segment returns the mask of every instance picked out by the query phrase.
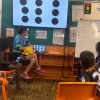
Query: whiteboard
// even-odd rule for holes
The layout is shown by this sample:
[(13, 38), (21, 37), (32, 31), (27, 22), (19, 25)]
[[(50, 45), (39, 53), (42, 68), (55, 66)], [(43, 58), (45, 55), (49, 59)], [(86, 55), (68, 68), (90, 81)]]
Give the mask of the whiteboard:
[[(91, 14), (84, 14), (84, 19), (99, 20), (100, 20), (100, 11), (97, 11), (98, 6), (100, 3), (91, 3)], [(85, 8), (85, 3), (84, 5), (84, 10)]]
[(98, 31), (98, 21), (88, 20), (90, 21), (86, 20), (83, 20), (82, 22), (82, 26), (84, 33), (84, 40), (82, 40), (80, 41), (80, 45), (76, 45), (75, 53), (75, 57), (79, 57), (81, 52), (86, 50), (90, 51), (94, 53), (95, 57), (97, 56), (96, 49), (95, 50), (96, 43), (100, 41), (100, 32), (96, 32)]

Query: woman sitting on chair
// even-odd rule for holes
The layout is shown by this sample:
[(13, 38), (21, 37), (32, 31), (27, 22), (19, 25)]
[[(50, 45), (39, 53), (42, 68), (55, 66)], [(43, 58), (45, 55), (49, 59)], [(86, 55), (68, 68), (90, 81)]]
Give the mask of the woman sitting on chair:
[[(0, 38), (0, 70), (4, 71), (8, 71), (11, 70), (16, 69), (16, 89), (21, 90), (25, 89), (21, 87), (20, 84), (19, 79), (20, 81), (20, 72), (22, 65), (21, 63), (17, 63), (16, 61), (11, 62), (10, 63), (6, 57), (5, 50), (6, 52), (6, 48), (7, 50), (9, 46), (9, 42), (8, 38)], [(2, 83), (2, 82), (1, 81), (1, 83)]]
[[(40, 53), (35, 47), (34, 49), (34, 46), (30, 44), (27, 40), (25, 36), (26, 36), (28, 32), (26, 27), (25, 26), (21, 26), (18, 28), (17, 35), (14, 40), (13, 47), (13, 52), (18, 54), (19, 53), (19, 55), (17, 55), (17, 57), (20, 56), (21, 52), (27, 48), (31, 48), (38, 51)], [(32, 54), (26, 56), (24, 60), (24, 61), (28, 61), (29, 62), (27, 67), (25, 71), (23, 72), (21, 76), (27, 79), (31, 79), (30, 78), (27, 73), (28, 73), (28, 72), (32, 67), (35, 63), (36, 69), (34, 71), (37, 73), (45, 73), (45, 71), (40, 68), (38, 64), (38, 61), (36, 53), (32, 53)], [(23, 64), (23, 66), (26, 65), (22, 62), (19, 62)]]

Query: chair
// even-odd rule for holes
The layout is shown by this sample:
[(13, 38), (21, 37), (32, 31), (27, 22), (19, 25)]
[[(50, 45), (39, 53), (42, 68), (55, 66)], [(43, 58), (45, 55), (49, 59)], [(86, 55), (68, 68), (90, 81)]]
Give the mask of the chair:
[[(12, 73), (9, 71), (0, 71), (2, 73), (4, 73), (4, 77), (7, 81), (7, 76)], [(8, 90), (6, 92), (8, 95)], [(6, 85), (7, 87), (8, 82)]]
[(4, 77), (7, 81), (7, 76), (12, 73), (10, 72), (12, 71), (0, 71), (2, 73), (4, 73)]
[(97, 83), (95, 82), (60, 82), (58, 86), (57, 95), (57, 99), (55, 100), (100, 100), (100, 98), (98, 97), (96, 97)]
[(0, 76), (0, 80), (4, 81), (3, 82), (2, 86), (1, 84), (0, 87), (2, 87), (2, 91), (4, 100), (7, 100), (6, 94), (5, 85), (8, 84), (8, 81), (5, 79), (1, 77)]

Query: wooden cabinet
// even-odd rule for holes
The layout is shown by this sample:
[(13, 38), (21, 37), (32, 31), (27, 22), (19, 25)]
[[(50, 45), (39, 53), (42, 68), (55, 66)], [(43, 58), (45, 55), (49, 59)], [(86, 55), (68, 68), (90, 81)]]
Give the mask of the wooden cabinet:
[[(44, 54), (38, 55), (39, 65), (40, 67), (46, 71), (46, 73), (44, 74), (38, 74), (34, 73), (34, 71), (35, 65), (29, 72), (29, 76), (30, 74), (31, 78), (44, 79), (49, 79), (62, 80), (66, 80), (75, 81), (76, 79), (76, 73), (79, 71), (75, 68), (74, 68), (76, 64), (77, 66), (78, 62), (74, 62), (74, 58), (75, 59), (73, 54), (67, 55), (66, 54), (64, 59), (64, 55), (62, 54), (52, 54), (46, 53)], [(66, 78), (62, 77), (64, 76), (68, 78)], [(62, 69), (63, 71), (63, 76), (62, 73)], [(25, 68), (21, 70), (23, 70), (26, 68), (24, 67)], [(63, 60), (65, 59), (65, 61)], [(64, 68), (63, 66), (64, 64)]]
[[(34, 65), (28, 73), (30, 77), (34, 79), (34, 78), (37, 79), (47, 79), (62, 80), (75, 81), (76, 79), (76, 77), (78, 73), (78, 64), (79, 60), (75, 58), (74, 59), (74, 54), (71, 54), (75, 51), (75, 47), (70, 47), (70, 55), (67, 55), (68, 51), (68, 49), (67, 49), (68, 47), (66, 47), (65, 52), (66, 53), (65, 58), (65, 62), (64, 59), (64, 47), (62, 46), (46, 46), (45, 48), (45, 52), (58, 52), (61, 54), (55, 54), (47, 53), (39, 55), (38, 54), (38, 58), (39, 66), (47, 72), (44, 74), (38, 74), (34, 73), (35, 66)], [(9, 49), (6, 50), (7, 54), (7, 57), (9, 57), (9, 51), (10, 53)], [(26, 68), (27, 66), (24, 66), (21, 71), (22, 73)], [(62, 68), (63, 70), (63, 76), (62, 73)], [(63, 66), (64, 63), (64, 68)], [(68, 78), (65, 78), (66, 77)]]

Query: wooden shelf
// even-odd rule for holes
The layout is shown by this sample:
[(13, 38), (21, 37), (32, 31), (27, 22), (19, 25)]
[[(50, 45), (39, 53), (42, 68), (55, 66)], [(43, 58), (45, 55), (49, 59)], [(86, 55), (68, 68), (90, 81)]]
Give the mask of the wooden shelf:
[[(35, 78), (38, 79), (47, 79), (62, 80), (76, 80), (76, 78), (78, 70), (77, 67), (78, 69), (78, 64), (79, 60), (75, 58), (75, 54), (73, 54), (71, 53), (75, 51), (74, 49), (76, 48), (70, 47), (71, 50), (69, 55), (67, 54), (68, 52), (67, 48), (65, 51), (66, 52), (65, 57), (65, 63), (63, 71), (64, 75), (64, 76), (68, 76), (68, 72), (71, 76), (70, 75), (67, 79), (62, 76), (62, 70), (64, 58), (64, 47), (62, 46), (45, 46), (46, 50), (45, 48), (46, 52), (50, 52), (49, 51), (53, 53), (49, 53), (37, 54), (38, 61), (39, 63), (39, 67), (41, 67), (47, 72), (44, 74), (35, 74), (34, 69), (36, 68), (35, 64), (29, 72), (28, 74), (29, 74), (31, 78), (31, 74), (32, 76), (32, 78), (35, 79)], [(21, 72), (25, 71), (25, 70), (27, 66), (23, 66), (25, 67), (22, 67)], [(7, 57), (9, 57), (9, 52), (10, 52), (9, 50), (5, 52), (7, 52)], [(57, 55), (56, 52), (59, 52)], [(70, 65), (67, 64), (70, 63)], [(69, 59), (69, 63), (68, 61)]]
[[(31, 78), (42, 79), (50, 79), (61, 80), (65, 80), (65, 79), (62, 75), (63, 60), (63, 56), (65, 56), (62, 54), (55, 54), (45, 53), (47, 54), (43, 54), (39, 55), (38, 59), (39, 63), (39, 66), (44, 70), (47, 72), (44, 74), (36, 74), (34, 71), (34, 69), (37, 67), (33, 66), (32, 69), (31, 71), (30, 69), (29, 75), (33, 77)], [(64, 76), (67, 77), (67, 80), (76, 80), (76, 76), (77, 76), (78, 71), (77, 67), (78, 69), (78, 63), (79, 65), (78, 61), (75, 60), (74, 55), (69, 55), (70, 65), (68, 65), (68, 55), (65, 55), (66, 56), (65, 63), (63, 71), (64, 72)], [(20, 72), (23, 72), (24, 71), (26, 67), (24, 67), (24, 69)], [(69, 74), (72, 76), (68, 76), (68, 72)]]
[(78, 62), (74, 62), (74, 64), (80, 64)]
[(78, 71), (78, 69), (73, 69), (73, 71)]
[[(40, 54), (45, 56), (47, 55), (52, 56), (64, 56), (64, 54), (60, 54), (48, 53), (43, 53), (45, 54)], [(69, 54), (69, 56), (75, 56), (73, 54)], [(65, 56), (68, 56), (68, 54), (65, 54)]]
[[(57, 77), (64, 77), (61, 75), (57, 75), (56, 73), (56, 75), (44, 74), (32, 74), (30, 75), (37, 76), (39, 75), (44, 76), (49, 76), (54, 77), (52, 76)], [(68, 74), (64, 74), (64, 76), (72, 77), (74, 76), (68, 76)], [(76, 77), (75, 75), (74, 77)]]
[[(52, 66), (50, 67), (54, 66), (63, 67), (63, 65), (55, 65), (45, 64), (41, 64), (41, 66)], [(64, 65), (64, 67), (69, 67), (68, 65)], [(73, 66), (69, 66), (71, 67)]]

